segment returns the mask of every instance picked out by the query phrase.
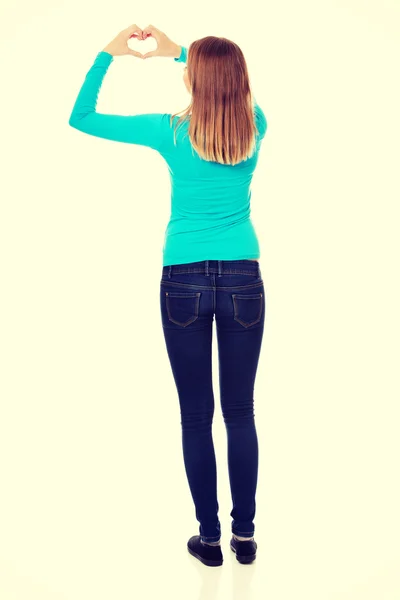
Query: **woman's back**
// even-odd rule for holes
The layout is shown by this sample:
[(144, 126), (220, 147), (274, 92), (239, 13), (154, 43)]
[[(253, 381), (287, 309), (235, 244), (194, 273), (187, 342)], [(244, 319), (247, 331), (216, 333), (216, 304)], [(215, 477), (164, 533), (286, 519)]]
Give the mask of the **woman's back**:
[[(210, 259), (229, 260), (248, 258), (259, 258), (260, 252), (257, 237), (250, 217), (251, 209), (251, 181), (257, 164), (262, 138), (265, 134), (266, 122), (263, 130), (263, 117), (261, 111), (257, 114), (261, 133), (256, 143), (256, 149), (252, 157), (234, 166), (203, 160), (193, 148), (187, 135), (188, 123), (184, 123), (178, 130), (176, 147), (173, 142), (173, 132), (164, 138), (164, 143), (159, 151), (167, 163), (171, 181), (171, 214), (165, 233), (163, 252), (163, 265), (180, 264)], [(170, 115), (165, 114), (165, 122), (167, 128)]]

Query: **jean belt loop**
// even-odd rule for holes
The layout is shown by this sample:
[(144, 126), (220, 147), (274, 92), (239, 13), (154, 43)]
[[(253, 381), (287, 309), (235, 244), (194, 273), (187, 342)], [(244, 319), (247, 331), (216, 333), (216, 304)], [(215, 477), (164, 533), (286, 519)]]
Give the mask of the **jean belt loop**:
[(205, 262), (206, 276), (210, 275), (209, 274), (209, 260), (205, 260)]
[(168, 277), (169, 279), (171, 278), (172, 266), (171, 264), (169, 267)]
[(221, 277), (222, 275), (222, 261), (220, 260), (218, 260), (218, 277)]
[(260, 266), (261, 265), (257, 262), (258, 273), (258, 277), (261, 277)]

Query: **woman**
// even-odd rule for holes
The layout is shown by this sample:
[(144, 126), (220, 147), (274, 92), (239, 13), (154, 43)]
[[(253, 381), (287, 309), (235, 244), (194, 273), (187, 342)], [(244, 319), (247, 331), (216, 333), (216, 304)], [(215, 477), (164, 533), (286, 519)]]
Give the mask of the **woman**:
[[(261, 142), (268, 128), (265, 115), (252, 96), (246, 63), (240, 48), (231, 40), (210, 36), (195, 41), (187, 48), (178, 45), (152, 25), (142, 30), (134, 24), (123, 31), (99, 53), (87, 74), (72, 111), (69, 124), (84, 133), (112, 140), (151, 147), (160, 153), (168, 165), (172, 183), (171, 216), (165, 233), (160, 291), (161, 317), (166, 346), (178, 393), (180, 406), (184, 463), (201, 535), (191, 536), (187, 545), (189, 552), (209, 567), (221, 565), (223, 560), (220, 544), (221, 531), (218, 513), (216, 465), (212, 435), (214, 400), (212, 384), (212, 326), (215, 313), (218, 344), (221, 406), (227, 433), (229, 474), (233, 506), (231, 547), (240, 563), (250, 563), (255, 559), (257, 546), (254, 537), (255, 500), (258, 466), (258, 444), (254, 418), (253, 391), (263, 334), (265, 314), (265, 296), (259, 261), (259, 244), (250, 218), (251, 180), (257, 163)], [(183, 78), (191, 97), (190, 105), (181, 117), (166, 113), (141, 114), (132, 116), (107, 115), (96, 112), (97, 97), (103, 79), (113, 57), (128, 53), (141, 59), (153, 56), (174, 58), (176, 62), (186, 62)], [(157, 41), (157, 49), (144, 55), (129, 48), (128, 40), (135, 36), (139, 41), (151, 36)]]

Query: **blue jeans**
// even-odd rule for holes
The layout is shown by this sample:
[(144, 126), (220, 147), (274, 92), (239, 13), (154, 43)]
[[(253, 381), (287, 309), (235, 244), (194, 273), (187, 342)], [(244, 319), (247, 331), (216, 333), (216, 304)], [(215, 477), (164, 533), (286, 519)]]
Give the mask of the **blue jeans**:
[(219, 376), (221, 407), (227, 433), (228, 469), (233, 508), (230, 514), (232, 518), (232, 533), (246, 537), (254, 536), (255, 497), (258, 471), (258, 442), (254, 417), (254, 387), (263, 334), (265, 315), (265, 294), (259, 261), (243, 260), (209, 260), (161, 267), (160, 298), (161, 317), (166, 346), (179, 398), (181, 421), (184, 464), (190, 490), (194, 503), (202, 541), (211, 542), (220, 540), (221, 530), (218, 514), (216, 462), (212, 434), (212, 425), (214, 410), (214, 398), (212, 382), (212, 327), (215, 313), (218, 346)]

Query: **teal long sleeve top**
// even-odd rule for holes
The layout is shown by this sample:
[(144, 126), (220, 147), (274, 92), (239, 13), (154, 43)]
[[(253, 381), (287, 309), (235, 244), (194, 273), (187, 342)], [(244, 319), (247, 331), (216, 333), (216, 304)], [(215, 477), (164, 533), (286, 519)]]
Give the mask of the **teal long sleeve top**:
[[(260, 257), (259, 243), (251, 218), (251, 181), (257, 163), (261, 143), (267, 129), (266, 116), (254, 99), (254, 113), (257, 130), (256, 149), (252, 157), (234, 166), (203, 160), (192, 147), (187, 131), (190, 124), (185, 123), (178, 128), (175, 146), (173, 129), (178, 116), (170, 123), (171, 113), (151, 113), (128, 116), (98, 113), (96, 109), (98, 94), (105, 75), (113, 59), (111, 54), (102, 50), (97, 55), (80, 89), (69, 120), (70, 126), (84, 133), (109, 140), (146, 146), (158, 151), (167, 163), (171, 184), (171, 214), (164, 234), (163, 255), (163, 266), (209, 260), (256, 259)], [(173, 61), (187, 62), (187, 48), (182, 46), (181, 55)]]

